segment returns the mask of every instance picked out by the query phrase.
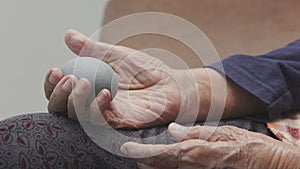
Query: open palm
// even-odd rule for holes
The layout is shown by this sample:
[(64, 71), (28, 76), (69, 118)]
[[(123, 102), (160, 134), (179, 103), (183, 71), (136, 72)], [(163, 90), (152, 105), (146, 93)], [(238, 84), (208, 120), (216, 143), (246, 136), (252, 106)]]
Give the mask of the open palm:
[[(109, 64), (118, 75), (119, 85), (119, 89), (117, 94), (113, 101), (111, 101), (111, 95), (109, 91), (105, 89), (99, 92), (98, 96), (102, 95), (104, 99), (95, 99), (91, 105), (93, 116), (89, 116), (94, 123), (102, 123), (103, 117), (107, 123), (116, 128), (139, 128), (163, 124), (170, 122), (176, 119), (179, 112), (181, 100), (180, 99), (180, 91), (177, 82), (180, 72), (170, 68), (159, 60), (139, 51), (121, 46), (114, 46), (92, 40), (78, 32), (70, 29), (65, 36), (66, 43), (73, 52), (80, 56), (93, 57), (100, 59)], [(86, 97), (79, 96), (75, 94), (71, 90), (62, 94), (58, 93), (64, 91), (59, 89), (63, 85), (59, 82), (71, 77), (61, 77), (61, 72), (55, 68), (49, 71), (57, 73), (57, 85), (50, 84), (46, 78), (45, 85), (46, 96), (49, 98), (49, 111), (58, 111), (60, 112), (67, 111), (69, 115), (74, 113), (82, 109), (82, 102), (85, 102)], [(68, 101), (57, 103), (57, 100), (68, 100)], [(72, 80), (76, 83), (82, 80)], [(98, 117), (101, 111), (102, 117)], [(60, 97), (69, 97), (67, 99)], [(62, 105), (63, 103), (68, 105)]]

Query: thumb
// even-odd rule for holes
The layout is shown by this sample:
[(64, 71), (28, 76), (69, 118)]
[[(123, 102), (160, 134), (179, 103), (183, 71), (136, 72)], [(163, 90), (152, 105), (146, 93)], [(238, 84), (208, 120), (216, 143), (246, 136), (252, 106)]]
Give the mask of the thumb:
[(90, 39), (81, 33), (77, 31), (73, 30), (68, 30), (65, 35), (65, 42), (66, 44), (72, 52), (73, 51), (75, 54), (80, 55), (86, 55), (87, 53), (88, 52), (83, 52), (83, 48), (89, 40)]
[(122, 52), (117, 49), (114, 45), (109, 44), (100, 42), (88, 37), (85, 35), (77, 31), (73, 30), (68, 30), (65, 35), (65, 42), (71, 51), (80, 56), (84, 56), (97, 58), (102, 60), (105, 62), (109, 62), (118, 58), (122, 56)]
[(110, 91), (108, 89), (104, 89), (102, 90), (101, 90), (97, 97), (96, 97), (99, 108), (101, 112), (103, 112), (107, 109), (109, 108), (111, 101), (112, 98), (110, 97), (112, 97)]
[(95, 125), (102, 125), (106, 124), (105, 115), (105, 110), (106, 112), (109, 108), (111, 100), (111, 95), (109, 90), (108, 89), (104, 89), (99, 92), (99, 93), (96, 97), (96, 98), (91, 105), (90, 110), (90, 121)]

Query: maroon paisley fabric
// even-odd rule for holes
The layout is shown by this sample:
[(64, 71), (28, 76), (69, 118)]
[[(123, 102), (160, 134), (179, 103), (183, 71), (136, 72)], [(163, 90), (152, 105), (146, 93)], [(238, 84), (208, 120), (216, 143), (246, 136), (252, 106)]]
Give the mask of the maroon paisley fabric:
[[(134, 159), (117, 156), (98, 147), (85, 133), (78, 122), (71, 120), (65, 116), (53, 113), (33, 113), (9, 118), (0, 122), (0, 168), (6, 168), (37, 169), (41, 168), (46, 169), (50, 168), (61, 169), (75, 168), (86, 169), (92, 168), (93, 169), (136, 169), (137, 167)], [(163, 133), (163, 137), (159, 137), (155, 142), (166, 144), (173, 143), (176, 141), (167, 133), (167, 126), (161, 126), (152, 128), (137, 130), (120, 130), (119, 132), (133, 139), (131, 141), (143, 142), (141, 138), (153, 136)], [(232, 121), (220, 122), (219, 125), (232, 125), (263, 133), (268, 135), (273, 136), (264, 123), (259, 123), (247, 120), (230, 120)]]

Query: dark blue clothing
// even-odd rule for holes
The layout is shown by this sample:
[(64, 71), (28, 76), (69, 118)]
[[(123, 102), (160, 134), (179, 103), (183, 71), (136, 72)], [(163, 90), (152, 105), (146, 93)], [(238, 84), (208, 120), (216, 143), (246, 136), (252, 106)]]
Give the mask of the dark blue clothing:
[[(245, 55), (241, 54), (235, 55), (221, 61), (208, 66), (221, 72), (225, 73), (225, 75), (243, 88), (256, 96), (264, 102), (268, 104), (268, 121), (286, 113), (294, 112), (300, 110), (300, 40), (291, 43), (285, 47), (275, 50), (263, 55), (255, 56)], [(223, 65), (223, 70), (221, 65)]]

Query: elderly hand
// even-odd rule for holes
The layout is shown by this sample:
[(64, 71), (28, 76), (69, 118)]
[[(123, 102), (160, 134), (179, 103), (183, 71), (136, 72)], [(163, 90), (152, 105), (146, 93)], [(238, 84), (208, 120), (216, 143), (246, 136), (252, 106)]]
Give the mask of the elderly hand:
[(263, 169), (268, 168), (272, 169), (277, 168), (299, 168), (300, 165), (298, 161), (300, 155), (298, 150), (294, 147), (280, 142), (262, 134), (252, 132), (242, 129), (236, 127), (228, 126), (217, 127), (217, 128), (206, 126), (184, 127), (173, 123), (169, 125), (169, 133), (182, 142), (168, 145), (147, 145), (130, 142), (125, 143), (121, 148), (122, 152), (137, 159), (138, 164), (141, 169), (200, 169), (223, 168), (252, 169)]
[[(189, 71), (181, 71), (172, 69), (159, 60), (141, 52), (129, 48), (118, 46), (114, 46), (92, 40), (80, 33), (70, 29), (66, 34), (65, 39), (66, 43), (72, 51), (78, 55), (98, 58), (110, 65), (119, 77), (119, 90), (113, 102), (116, 104), (111, 103), (111, 93), (106, 89), (102, 90), (91, 104), (90, 119), (94, 124), (103, 124), (104, 120), (114, 128), (120, 128), (124, 127), (131, 128), (139, 128), (156, 125), (165, 124), (175, 120), (180, 110), (181, 103), (185, 101), (180, 99), (189, 97), (187, 96), (181, 96), (177, 82), (178, 79), (183, 82), (187, 82), (193, 84), (188, 78)], [(63, 113), (67, 112), (69, 117), (76, 119), (76, 111), (85, 111), (83, 107), (88, 96), (91, 87), (89, 82), (85, 79), (76, 79), (72, 74), (62, 78), (62, 73), (58, 68), (53, 68), (47, 73), (44, 87), (46, 96), (49, 100), (48, 108), (50, 112), (59, 112)], [(189, 85), (185, 85), (185, 94), (188, 95)], [(103, 118), (99, 115), (101, 111)], [(188, 104), (195, 104), (191, 102)]]
[[(117, 74), (119, 82), (119, 89), (117, 94), (113, 101), (111, 101), (111, 94), (106, 88), (100, 92), (90, 106), (85, 103), (91, 89), (91, 85), (85, 78), (79, 79), (71, 75), (62, 77), (62, 72), (57, 68), (50, 69), (46, 76), (44, 88), (47, 99), (49, 99), (48, 108), (49, 112), (54, 112), (67, 113), (69, 117), (75, 119), (79, 115), (81, 119), (88, 120), (97, 125), (102, 125), (107, 123), (115, 128), (141, 128), (169, 123), (174, 121), (181, 122), (186, 122), (203, 121), (207, 119), (210, 110), (213, 110), (208, 118), (211, 120), (218, 120), (228, 118), (243, 116), (258, 113), (265, 112), (266, 108), (266, 104), (256, 97), (239, 86), (229, 79), (225, 82), (226, 78), (216, 71), (208, 68), (204, 68), (181, 70), (172, 69), (158, 59), (136, 50), (120, 46), (115, 46), (95, 41), (72, 29), (66, 33), (65, 39), (66, 43), (71, 50), (78, 55), (98, 58), (110, 65)], [(212, 93), (218, 93), (214, 97)], [(224, 107), (224, 114), (222, 111)]]

